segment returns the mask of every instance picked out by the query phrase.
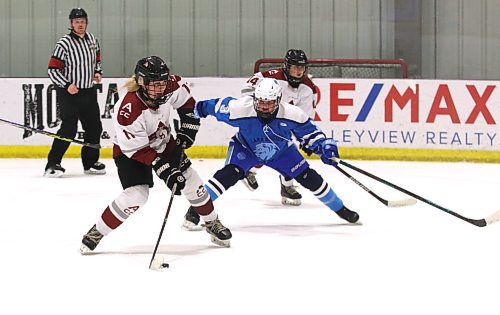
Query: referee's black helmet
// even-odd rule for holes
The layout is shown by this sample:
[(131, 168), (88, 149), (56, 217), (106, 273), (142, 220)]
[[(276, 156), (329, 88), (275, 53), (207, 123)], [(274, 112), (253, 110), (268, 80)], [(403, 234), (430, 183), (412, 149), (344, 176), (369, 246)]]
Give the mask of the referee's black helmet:
[(75, 8), (70, 11), (69, 18), (71, 20), (78, 18), (85, 18), (88, 22), (88, 16), (86, 12), (83, 8)]

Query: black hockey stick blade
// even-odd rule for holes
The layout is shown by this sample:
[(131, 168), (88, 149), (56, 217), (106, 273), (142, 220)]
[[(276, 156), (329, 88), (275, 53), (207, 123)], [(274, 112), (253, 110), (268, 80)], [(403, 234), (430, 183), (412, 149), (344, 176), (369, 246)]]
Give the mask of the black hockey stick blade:
[(2, 122), (6, 124), (27, 130), (44, 135), (64, 141), (68, 142), (72, 142), (83, 146), (91, 147), (92, 148), (99, 149), (102, 147), (98, 144), (95, 144), (89, 143), (74, 139), (62, 137), (54, 133), (53, 133), (39, 129), (33, 128), (29, 126), (22, 125), (17, 123), (6, 120), (0, 118), (0, 122)]
[(402, 207), (416, 204), (417, 203), (416, 199), (411, 198), (407, 198), (399, 200), (388, 200), (384, 198), (381, 197), (366, 186), (343, 169), (336, 165), (335, 168), (340, 172), (347, 177), (357, 185), (367, 192), (372, 196), (385, 205), (385, 206), (390, 207)]
[(360, 173), (384, 184), (392, 188), (402, 192), (414, 198), (430, 205), (441, 210), (462, 220), (469, 223), (479, 227), (484, 227), (492, 224), (500, 220), (500, 209), (484, 219), (474, 219), (468, 218), (453, 211), (437, 204), (433, 202), (426, 198), (422, 197), (399, 186), (377, 176), (361, 169), (349, 163), (337, 158), (333, 158), (337, 163), (345, 166)]

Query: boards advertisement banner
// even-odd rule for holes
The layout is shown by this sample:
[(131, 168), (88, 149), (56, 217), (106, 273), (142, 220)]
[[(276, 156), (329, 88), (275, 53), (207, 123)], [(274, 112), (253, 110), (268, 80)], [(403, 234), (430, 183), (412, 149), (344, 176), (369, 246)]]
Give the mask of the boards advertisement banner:
[[(315, 121), (326, 134), (335, 138), (341, 146), (360, 148), (407, 148), (500, 151), (500, 94), (497, 81), (358, 79), (314, 79), (318, 89), (317, 113)], [(0, 118), (55, 133), (60, 125), (59, 111), (54, 87), (49, 79), (33, 78), (0, 79), (1, 96), (0, 101)], [(184, 78), (196, 100), (230, 96), (238, 97), (246, 78), (223, 78), (204, 77), (200, 78)], [(111, 117), (115, 104), (125, 92), (122, 87), (127, 78), (105, 78), (97, 87), (103, 125), (102, 147), (110, 147), (113, 130)], [(236, 129), (217, 122), (212, 117), (203, 120), (195, 145), (225, 146)], [(51, 145), (52, 138), (0, 123), (0, 145)], [(83, 132), (80, 128), (76, 138), (82, 140)]]

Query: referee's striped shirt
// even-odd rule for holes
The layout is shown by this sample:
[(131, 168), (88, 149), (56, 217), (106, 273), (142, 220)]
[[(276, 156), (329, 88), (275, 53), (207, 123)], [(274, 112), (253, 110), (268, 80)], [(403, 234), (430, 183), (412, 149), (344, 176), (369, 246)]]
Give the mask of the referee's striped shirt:
[(80, 89), (94, 87), (93, 78), (95, 73), (102, 73), (101, 66), (101, 62), (100, 47), (97, 39), (93, 34), (86, 32), (83, 38), (71, 32), (60, 39), (57, 43), (48, 65), (48, 74), (53, 83), (58, 86), (66, 89), (70, 84), (74, 84)]

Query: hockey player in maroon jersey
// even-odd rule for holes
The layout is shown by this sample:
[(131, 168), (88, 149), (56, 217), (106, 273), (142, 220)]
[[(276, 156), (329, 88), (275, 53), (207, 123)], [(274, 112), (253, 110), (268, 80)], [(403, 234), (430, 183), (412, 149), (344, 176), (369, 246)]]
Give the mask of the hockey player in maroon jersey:
[[(187, 86), (182, 84), (179, 76), (171, 75), (165, 62), (160, 57), (152, 56), (138, 60), (135, 70), (135, 74), (125, 85), (128, 91), (115, 106), (113, 117), (113, 123), (115, 131), (113, 154), (123, 192), (107, 206), (93, 227), (84, 235), (80, 249), (82, 254), (93, 251), (104, 236), (120, 226), (132, 214), (145, 204), (148, 198), (149, 188), (153, 186), (153, 171), (162, 179), (171, 190), (176, 186), (175, 194), (180, 196), (181, 190), (196, 212), (205, 222), (205, 229), (211, 236), (212, 242), (227, 248), (230, 244), (231, 232), (219, 220), (210, 198), (199, 175), (191, 166), (191, 162), (182, 150), (192, 146), (201, 121), (193, 116), (195, 102)], [(179, 115), (181, 124), (175, 140), (172, 134), (169, 124), (170, 107), (174, 108)]]
[[(303, 110), (312, 120), (314, 120), (317, 95), (316, 94), (317, 88), (307, 74), (308, 59), (303, 50), (295, 49), (289, 49), (286, 54), (283, 68), (256, 73), (247, 81), (242, 91), (242, 96), (249, 96), (253, 95), (256, 85), (264, 78), (272, 78), (277, 80), (282, 89), (282, 101), (296, 106)], [(286, 205), (301, 205), (301, 195), (296, 190), (291, 178), (280, 176), (282, 203)], [(256, 174), (257, 168), (254, 167), (245, 175), (244, 182), (249, 189), (253, 191), (258, 188), (258, 183), (256, 179)], [(310, 156), (311, 152), (305, 152)]]

